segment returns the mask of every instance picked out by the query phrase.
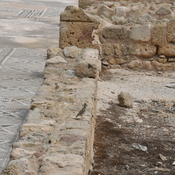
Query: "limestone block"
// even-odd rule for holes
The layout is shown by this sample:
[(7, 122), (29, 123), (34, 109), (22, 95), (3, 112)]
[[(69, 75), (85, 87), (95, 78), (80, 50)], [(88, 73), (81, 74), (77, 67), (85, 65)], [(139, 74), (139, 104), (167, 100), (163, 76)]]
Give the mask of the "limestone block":
[(141, 60), (135, 60), (131, 61), (128, 65), (128, 67), (132, 69), (135, 68), (142, 68), (143, 66), (143, 64)]
[(58, 53), (62, 50), (59, 48), (49, 48), (47, 51), (47, 58), (49, 59), (57, 55), (58, 55)]
[(119, 56), (123, 55), (122, 51), (122, 47), (123, 48), (121, 44), (118, 43), (113, 45), (114, 47), (114, 54), (118, 56)]
[(115, 16), (112, 16), (112, 21), (116, 23), (114, 24), (120, 25), (124, 25), (126, 23), (126, 19), (123, 17), (118, 17), (117, 15), (113, 15)]
[(168, 23), (167, 25), (167, 29), (168, 33), (167, 38), (168, 42), (170, 42), (175, 43), (175, 19), (171, 19)]
[(171, 11), (169, 7), (167, 7), (163, 6), (159, 8), (155, 13), (157, 15), (166, 15), (171, 14)]
[(118, 6), (120, 7), (116, 7), (115, 12), (116, 10), (116, 16), (121, 17), (126, 17), (126, 16), (128, 9), (127, 7), (123, 6)]
[(138, 19), (137, 24), (144, 24), (149, 22), (150, 23), (155, 22), (157, 19), (150, 15), (151, 14), (146, 13), (144, 14)]
[(33, 172), (37, 171), (37, 170), (39, 166), (39, 165), (36, 160), (37, 159), (32, 158), (34, 159), (20, 158), (22, 159), (12, 160), (9, 165), (9, 166), (13, 166), (16, 170), (18, 173), (17, 175), (25, 175), (26, 172), (31, 171), (35, 171)]
[(167, 43), (166, 36), (167, 34), (166, 25), (162, 23), (163, 24), (158, 24), (153, 26), (152, 31), (152, 44), (156, 45), (161, 46), (165, 45)]
[(113, 56), (114, 54), (114, 48), (112, 44), (108, 43), (104, 44), (102, 46), (103, 53), (105, 56), (109, 56), (109, 55)]
[(153, 66), (152, 66), (150, 61), (144, 61), (146, 62), (142, 62), (144, 63), (144, 67), (148, 70), (152, 70), (153, 68)]
[(32, 156), (35, 151), (30, 151), (20, 148), (14, 148), (11, 153), (10, 157), (12, 158), (10, 159), (20, 159), (20, 158)]
[(157, 50), (156, 46), (148, 44), (135, 44), (133, 45), (131, 45), (131, 47), (133, 46), (133, 52), (132, 54), (136, 56), (142, 57), (149, 58), (155, 55)]
[(122, 40), (127, 39), (129, 38), (129, 34), (130, 32), (129, 28), (125, 26), (113, 25), (111, 26), (105, 27), (102, 31), (102, 37), (108, 42), (116, 42), (116, 40)]
[(86, 48), (88, 49), (84, 49), (81, 55), (77, 61), (76, 71), (76, 75), (79, 77), (86, 77), (95, 78), (97, 74), (97, 73), (101, 71), (101, 61), (99, 59), (98, 54), (99, 54), (98, 50), (94, 49)]
[(41, 124), (33, 123), (26, 123), (24, 124), (23, 125), (23, 126), (21, 130), (20, 136), (22, 137), (30, 132), (37, 132), (38, 131), (49, 132), (54, 130), (54, 128), (50, 126)]
[(93, 30), (98, 28), (98, 24), (97, 23), (89, 22), (67, 22), (61, 21), (60, 34), (60, 47), (63, 48), (67, 47), (76, 46), (79, 48), (98, 48), (97, 45), (93, 45), (92, 42), (94, 39), (92, 36)]
[(151, 29), (150, 25), (145, 25), (141, 26), (136, 26), (132, 27), (130, 35), (130, 39), (134, 40), (135, 41), (144, 42), (148, 42), (151, 38), (151, 33), (150, 29)]
[(140, 17), (142, 13), (137, 9), (133, 9), (129, 12), (128, 16), (127, 21), (129, 23), (135, 23)]
[(52, 65), (55, 64), (53, 65), (63, 63), (67, 63), (67, 62), (63, 57), (59, 56), (56, 56), (52, 58), (47, 60), (46, 63), (46, 65)]
[(73, 46), (71, 47), (65, 47), (63, 51), (63, 52), (65, 56), (65, 57), (72, 58), (73, 60), (73, 58), (77, 59), (80, 55), (82, 51), (82, 49), (75, 47), (77, 46)]
[(55, 164), (60, 168), (64, 168), (68, 166), (82, 167), (83, 169), (84, 162), (84, 158), (82, 156), (73, 154), (64, 154), (54, 153), (49, 156), (46, 156), (43, 158), (43, 162), (49, 162), (53, 164)]
[(110, 8), (103, 4), (99, 6), (97, 10), (97, 15), (99, 16), (103, 16), (110, 19), (111, 17), (114, 13), (114, 11), (110, 9)]
[(109, 58), (108, 63), (109, 63), (113, 65), (118, 64), (122, 64), (126, 63), (126, 60), (125, 60), (121, 58), (114, 58), (114, 57), (110, 59)]
[(60, 14), (60, 21), (79, 21), (86, 22), (84, 21), (88, 22), (92, 22), (92, 20), (85, 12), (85, 11), (80, 8), (73, 6), (68, 6), (66, 7), (64, 12)]
[(173, 44), (167, 43), (169, 44), (163, 45), (165, 46), (160, 46), (158, 49), (158, 54), (160, 55), (164, 55), (168, 57), (174, 57), (175, 55), (175, 45)]

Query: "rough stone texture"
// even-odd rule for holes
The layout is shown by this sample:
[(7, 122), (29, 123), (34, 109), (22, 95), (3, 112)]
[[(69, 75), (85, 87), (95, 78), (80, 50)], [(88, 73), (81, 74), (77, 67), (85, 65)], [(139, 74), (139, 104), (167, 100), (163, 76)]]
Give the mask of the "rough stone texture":
[(70, 47), (68, 47), (64, 48), (63, 52), (65, 56), (65, 57), (72, 58), (76, 58), (77, 59), (81, 53), (82, 51), (83, 50), (74, 46)]
[[(85, 78), (80, 79), (75, 76), (75, 70), (79, 60), (88, 59), (95, 64), (98, 60), (98, 69), (102, 67), (98, 58), (98, 50), (92, 49), (82, 49), (82, 53), (73, 59), (67, 53), (67, 57), (63, 56), (63, 50), (60, 50), (60, 53), (56, 53), (58, 56), (61, 55), (65, 62), (57, 63), (49, 62), (49, 60), (55, 59), (49, 51), (48, 61), (45, 68), (44, 75), (45, 79), (43, 84), (38, 91), (36, 95), (32, 100), (31, 109), (28, 115), (27, 120), (21, 129), (19, 141), (13, 144), (13, 150), (11, 154), (11, 160), (7, 168), (3, 171), (3, 175), (7, 175), (8, 172), (13, 172), (13, 175), (58, 175), (56, 174), (68, 175), (72, 174), (83, 175), (87, 174), (92, 164), (94, 128), (96, 115), (96, 101), (97, 79)], [(85, 101), (88, 105), (83, 118), (77, 119), (75, 118), (82, 106)]]
[(61, 21), (60, 36), (60, 47), (62, 48), (67, 47), (76, 46), (80, 48), (84, 48), (88, 47), (93, 48), (97, 48), (97, 46), (93, 45), (92, 44), (93, 39), (92, 34), (93, 30), (96, 29), (97, 29), (97, 24), (95, 24), (91, 22), (67, 22)]
[(170, 8), (162, 6), (162, 7), (159, 8), (155, 13), (155, 14), (160, 15), (167, 15), (171, 13), (171, 12)]
[(164, 55), (168, 57), (174, 57), (175, 55), (175, 45), (173, 44), (167, 44), (158, 48), (158, 54), (160, 55)]
[(132, 51), (134, 55), (141, 57), (149, 58), (155, 55), (157, 50), (155, 46), (154, 45), (146, 44), (140, 43), (142, 44), (139, 44), (131, 45)]
[(130, 94), (126, 92), (121, 92), (118, 96), (119, 104), (120, 106), (130, 108), (133, 106), (133, 100)]
[(167, 38), (168, 42), (172, 43), (170, 42), (175, 43), (175, 19), (171, 19), (168, 23), (167, 25), (167, 29), (168, 33)]
[(61, 12), (60, 19), (62, 21), (81, 21), (88, 22), (92, 22), (92, 19), (90, 18), (89, 17), (82, 9), (74, 6), (69, 6), (67, 7), (66, 7), (64, 12), (62, 14)]
[(2, 172), (1, 175), (19, 175), (19, 173), (17, 171), (15, 166), (11, 164), (12, 165), (7, 166)]
[(77, 76), (82, 78), (83, 77), (95, 78), (99, 73), (100, 71), (101, 73), (101, 61), (99, 59), (99, 54), (98, 50), (92, 49), (86, 48), (88, 49), (84, 49), (81, 55), (78, 60), (76, 68), (76, 74)]
[(102, 37), (108, 42), (115, 42), (117, 40), (121, 40), (128, 39), (129, 37), (129, 28), (128, 28), (125, 26), (108, 26), (110, 27), (105, 27), (102, 32)]
[(107, 18), (111, 18), (113, 16), (114, 12), (114, 11), (110, 9), (110, 8), (105, 5), (102, 5), (98, 7), (97, 11), (97, 15), (99, 16), (103, 16)]
[(135, 41), (144, 42), (148, 42), (151, 38), (151, 34), (150, 27), (149, 25), (145, 25), (143, 26), (138, 26), (132, 27), (130, 35), (130, 39), (134, 40)]
[(167, 42), (166, 35), (167, 37), (167, 29), (166, 31), (167, 26), (166, 25), (162, 23), (163, 24), (158, 24), (153, 26), (152, 29), (152, 44), (156, 45), (161, 46), (165, 45)]
[(128, 67), (132, 69), (135, 68), (142, 68), (143, 66), (143, 65), (142, 61), (138, 60), (135, 60), (131, 61), (128, 65)]

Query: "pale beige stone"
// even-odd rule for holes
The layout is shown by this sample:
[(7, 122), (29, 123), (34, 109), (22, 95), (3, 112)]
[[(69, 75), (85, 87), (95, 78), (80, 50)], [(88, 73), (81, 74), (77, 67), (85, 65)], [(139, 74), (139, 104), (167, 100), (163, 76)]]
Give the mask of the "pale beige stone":
[(175, 55), (175, 45), (173, 44), (168, 43), (168, 44), (165, 45), (158, 48), (158, 54), (160, 55), (164, 55), (168, 57), (174, 57)]
[(58, 53), (62, 50), (59, 48), (49, 48), (47, 51), (47, 58), (49, 59), (57, 55), (58, 55)]
[(144, 67), (148, 70), (152, 70), (153, 68), (153, 66), (152, 66), (150, 61), (145, 61), (144, 63)]
[(163, 6), (159, 8), (155, 13), (155, 14), (160, 15), (166, 15), (171, 14), (171, 12), (170, 8)]
[(104, 44), (103, 44), (102, 48), (103, 50), (103, 54), (107, 56), (110, 56), (108, 55), (113, 56), (114, 54), (114, 48), (112, 44), (108, 43)]
[(134, 40), (135, 41), (142, 42), (146, 42), (150, 41), (151, 37), (151, 29), (150, 25), (143, 25), (141, 26), (136, 26), (132, 27), (130, 35), (130, 39)]
[(97, 74), (101, 71), (101, 60), (100, 62), (99, 57), (98, 53), (99, 54), (98, 50), (94, 49), (92, 49), (86, 48), (88, 49), (84, 49), (79, 59), (78, 60), (76, 68), (76, 75), (79, 77), (88, 77), (95, 78)]
[(59, 56), (54, 56), (56, 57), (52, 57), (52, 58), (47, 60), (46, 63), (46, 65), (58, 64), (63, 63), (67, 63), (67, 62), (63, 57)]
[(156, 46), (148, 44), (144, 43), (146, 44), (140, 43), (142, 44), (134, 44), (129, 46), (133, 49), (130, 49), (133, 55), (141, 57), (149, 58), (155, 55), (157, 50)]
[(110, 9), (110, 8), (103, 4), (104, 5), (100, 5), (97, 10), (97, 15), (99, 16), (103, 16), (107, 18), (111, 18), (111, 17), (114, 13), (114, 11)]
[(167, 29), (166, 31), (167, 26), (166, 25), (162, 23), (162, 24), (153, 25), (152, 32), (152, 44), (156, 45), (161, 46), (165, 45), (167, 42), (166, 35), (167, 37)]
[(143, 64), (141, 60), (135, 60), (131, 61), (129, 64), (128, 62), (128, 67), (133, 69), (134, 68), (142, 68), (143, 66)]
[(79, 21), (86, 22), (84, 21), (88, 22), (92, 22), (91, 18), (85, 13), (85, 11), (80, 8), (73, 6), (68, 6), (66, 7), (64, 12), (60, 14), (60, 20), (63, 21)]
[(131, 95), (127, 92), (121, 92), (118, 96), (119, 104), (120, 106), (129, 108), (133, 107), (133, 99)]
[(19, 159), (25, 157), (29, 157), (30, 156), (31, 157), (33, 155), (34, 151), (30, 151), (20, 148), (14, 148), (12, 152), (11, 153), (11, 159)]
[(82, 51), (82, 49), (75, 47), (77, 46), (74, 46), (70, 47), (65, 47), (63, 51), (63, 52), (65, 56), (66, 57), (74, 59), (74, 58), (77, 59), (80, 55)]
[(168, 33), (167, 38), (168, 42), (170, 42), (175, 43), (175, 19), (171, 19), (168, 23), (167, 25), (167, 29)]

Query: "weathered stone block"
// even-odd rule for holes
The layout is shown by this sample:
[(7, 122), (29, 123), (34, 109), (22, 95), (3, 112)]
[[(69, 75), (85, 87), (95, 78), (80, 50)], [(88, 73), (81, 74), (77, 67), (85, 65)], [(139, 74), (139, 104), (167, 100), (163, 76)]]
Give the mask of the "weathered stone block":
[(128, 67), (132, 69), (135, 68), (142, 68), (143, 66), (143, 64), (141, 60), (135, 60), (131, 61), (128, 65)]
[(168, 33), (167, 38), (168, 42), (170, 42), (175, 43), (175, 19), (171, 19), (168, 23), (167, 25), (167, 29)]
[(99, 59), (99, 54), (98, 50), (94, 49), (92, 49), (86, 48), (88, 49), (84, 49), (81, 55), (78, 60), (78, 62), (76, 68), (76, 75), (79, 77), (86, 77), (95, 78), (97, 74), (101, 71), (101, 61)]
[(116, 7), (115, 11), (116, 9), (116, 16), (121, 17), (125, 17), (127, 13), (128, 9), (129, 8), (122, 6), (118, 6), (120, 7)]
[(136, 56), (148, 58), (153, 56), (155, 55), (157, 50), (156, 46), (148, 44), (143, 44), (143, 43), (141, 44), (136, 44), (129, 46), (132, 47), (133, 45), (133, 52), (132, 54)]
[(70, 47), (65, 47), (63, 51), (63, 52), (65, 56), (66, 57), (70, 58), (74, 58), (77, 59), (80, 55), (82, 51), (82, 49), (75, 47), (77, 46), (74, 46)]
[(111, 17), (114, 13), (114, 11), (110, 9), (110, 8), (105, 5), (100, 5), (98, 9), (97, 10), (97, 15), (99, 16), (103, 16), (110, 19)]
[(86, 11), (84, 11), (80, 8), (72, 6), (67, 6), (69, 7), (66, 7), (64, 12), (60, 14), (60, 20), (63, 21), (77, 21), (88, 22), (92, 22), (92, 19), (84, 12)]
[(175, 45), (173, 44), (167, 43), (169, 44), (163, 45), (165, 46), (160, 46), (158, 49), (158, 54), (160, 55), (164, 55), (168, 57), (174, 57), (175, 55)]
[(148, 42), (151, 38), (151, 34), (150, 27), (151, 29), (150, 25), (145, 25), (141, 26), (136, 26), (132, 27), (130, 35), (130, 39), (134, 40), (135, 41), (144, 42)]
[(163, 6), (159, 8), (155, 13), (157, 15), (166, 15), (171, 14), (171, 12), (170, 8)]
[(118, 56), (119, 56), (123, 55), (122, 50), (122, 45), (118, 43), (119, 44), (115, 44), (113, 45), (114, 47), (114, 54)]
[(128, 39), (129, 37), (129, 35), (130, 31), (128, 27), (124, 26), (117, 26), (113, 25), (111, 26), (105, 27), (102, 31), (102, 36), (105, 40), (106, 39), (107, 42), (116, 42), (116, 40), (121, 40)]
[(93, 38), (92, 35), (93, 30), (98, 28), (98, 24), (90, 22), (65, 22), (61, 21), (60, 34), (60, 47), (62, 48), (67, 47), (76, 46), (80, 48), (87, 48), (85, 47), (94, 48), (98, 48), (98, 46), (96, 45), (92, 45)]
[(114, 55), (114, 48), (112, 44), (108, 43), (104, 44), (103, 44), (102, 48), (103, 52), (104, 55), (109, 56), (109, 55), (112, 56)]
[(133, 23), (137, 21), (140, 17), (141, 16), (141, 12), (137, 9), (132, 9), (129, 13), (128, 18), (127, 19), (128, 23)]
[(161, 46), (167, 43), (166, 36), (167, 33), (166, 26), (165, 24), (157, 24), (159, 25), (154, 25), (152, 29), (152, 43), (155, 45)]

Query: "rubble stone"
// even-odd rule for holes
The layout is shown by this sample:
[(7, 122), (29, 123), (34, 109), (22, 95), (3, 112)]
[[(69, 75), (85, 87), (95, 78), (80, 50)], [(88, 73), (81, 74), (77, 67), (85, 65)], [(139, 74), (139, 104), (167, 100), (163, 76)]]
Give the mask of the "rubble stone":
[(130, 94), (126, 92), (121, 92), (118, 96), (119, 104), (120, 106), (129, 108), (133, 107), (133, 100)]

